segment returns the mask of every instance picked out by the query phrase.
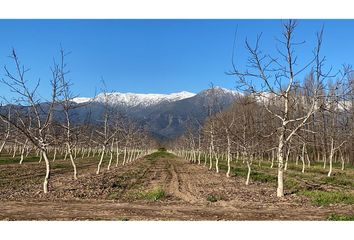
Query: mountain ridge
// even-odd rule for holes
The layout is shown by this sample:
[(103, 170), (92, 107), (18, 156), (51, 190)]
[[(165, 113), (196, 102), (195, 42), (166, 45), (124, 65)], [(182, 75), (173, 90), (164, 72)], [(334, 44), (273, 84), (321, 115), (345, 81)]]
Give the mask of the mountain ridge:
[[(218, 87), (204, 90), (196, 94), (182, 94), (182, 97), (176, 98), (174, 96), (181, 96), (177, 93), (168, 94), (173, 97), (169, 99), (162, 98), (157, 101), (146, 104), (136, 104), (136, 101), (132, 104), (125, 104), (115, 100), (109, 99), (108, 104), (114, 109), (118, 111), (123, 112), (128, 116), (135, 120), (139, 125), (144, 126), (155, 136), (160, 140), (168, 140), (182, 135), (188, 126), (192, 126), (197, 127), (198, 123), (203, 123), (210, 113), (211, 108), (215, 111), (221, 111), (229, 106), (234, 102), (235, 98), (239, 93), (229, 89)], [(90, 111), (97, 114), (93, 119), (99, 119), (100, 115), (102, 115), (102, 107), (106, 102), (101, 100), (93, 100), (92, 102), (95, 109)], [(146, 94), (140, 94), (143, 98), (152, 95)]]

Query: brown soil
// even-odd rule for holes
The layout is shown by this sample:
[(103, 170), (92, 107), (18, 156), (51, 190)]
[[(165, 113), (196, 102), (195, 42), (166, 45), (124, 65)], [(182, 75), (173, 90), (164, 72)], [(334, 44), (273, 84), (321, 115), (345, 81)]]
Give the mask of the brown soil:
[[(0, 199), (2, 203), (0, 207), (0, 219), (5, 220), (136, 220), (324, 220), (332, 213), (348, 215), (354, 215), (353, 205), (335, 205), (323, 207), (312, 206), (310, 202), (305, 198), (294, 195), (288, 195), (281, 200), (274, 195), (275, 189), (266, 184), (255, 183), (245, 186), (243, 178), (237, 177), (226, 178), (225, 174), (208, 171), (206, 167), (191, 164), (177, 157), (150, 159), (148, 157), (124, 166), (120, 166), (109, 171), (103, 170), (99, 176), (95, 174), (96, 161), (86, 162), (79, 162), (79, 180), (73, 180), (69, 162), (57, 161), (66, 167), (54, 169), (50, 185), (50, 193), (45, 195), (41, 191), (41, 184), (43, 168), (42, 164), (34, 163), (26, 163), (21, 166), (13, 164), (5, 165), (0, 165)], [(142, 194), (157, 188), (165, 189), (166, 194), (165, 198), (155, 201), (145, 198)]]

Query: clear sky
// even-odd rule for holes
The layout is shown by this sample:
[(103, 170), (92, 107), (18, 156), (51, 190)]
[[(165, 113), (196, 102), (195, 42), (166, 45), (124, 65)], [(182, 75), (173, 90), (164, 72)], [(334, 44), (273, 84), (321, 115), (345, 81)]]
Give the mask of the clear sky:
[[(149, 93), (168, 93), (182, 91), (198, 92), (209, 87), (210, 81), (216, 85), (228, 88), (234, 88), (235, 82), (233, 76), (227, 76), (225, 72), (231, 70), (231, 58), (234, 34), (237, 25), (238, 29), (236, 45), (238, 63), (244, 67), (246, 56), (244, 41), (246, 37), (252, 42), (258, 33), (263, 32), (261, 46), (265, 53), (276, 54), (275, 39), (281, 37), (281, 20), (0, 20), (0, 66), (11, 65), (11, 60), (7, 57), (14, 46), (23, 64), (31, 69), (28, 76), (31, 81), (41, 77), (40, 93), (47, 97), (50, 75), (50, 67), (53, 57), (58, 56), (60, 45), (66, 50), (71, 52), (67, 59), (68, 66), (71, 72), (69, 76), (74, 84), (73, 89), (74, 93), (83, 97), (88, 96), (93, 96), (95, 92), (99, 92), (101, 87), (100, 80), (103, 77), (110, 91)], [(323, 52), (327, 59), (328, 66), (338, 68), (344, 63), (354, 64), (354, 20), (299, 20), (296, 35), (298, 41), (307, 40), (304, 45), (299, 46), (298, 52), (300, 65), (311, 58), (311, 50), (315, 43), (315, 33), (324, 25), (324, 33)], [(1, 85), (0, 94), (4, 96), (10, 96), (9, 90)], [(0, 76), (4, 77), (4, 72), (1, 67)]]

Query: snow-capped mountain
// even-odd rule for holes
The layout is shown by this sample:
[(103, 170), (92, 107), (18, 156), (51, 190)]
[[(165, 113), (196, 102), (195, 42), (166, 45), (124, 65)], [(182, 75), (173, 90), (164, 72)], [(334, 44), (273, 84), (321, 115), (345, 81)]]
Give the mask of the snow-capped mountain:
[(211, 111), (221, 111), (229, 106), (234, 102), (236, 97), (240, 94), (236, 91), (219, 87), (204, 90), (196, 94), (184, 91), (182, 92), (167, 94), (152, 94), (124, 93), (116, 92), (103, 94), (103, 93), (98, 94), (95, 98), (86, 98), (82, 97), (73, 99), (79, 106), (72, 111), (76, 121), (87, 121), (88, 115), (92, 123), (100, 123), (105, 111), (104, 103), (107, 101), (110, 105), (111, 109), (133, 119), (140, 125), (145, 127), (152, 135), (161, 140), (172, 139), (183, 134), (187, 126), (194, 124), (201, 123), (207, 118)]
[(150, 94), (128, 93), (122, 93), (118, 92), (108, 93), (102, 93), (98, 94), (95, 98), (91, 98), (79, 97), (72, 100), (77, 103), (82, 103), (90, 101), (95, 102), (102, 103), (106, 102), (111, 105), (118, 105), (130, 107), (144, 107), (151, 106), (165, 102), (172, 102), (177, 101), (195, 96), (197, 94), (185, 91), (180, 92), (168, 94)]

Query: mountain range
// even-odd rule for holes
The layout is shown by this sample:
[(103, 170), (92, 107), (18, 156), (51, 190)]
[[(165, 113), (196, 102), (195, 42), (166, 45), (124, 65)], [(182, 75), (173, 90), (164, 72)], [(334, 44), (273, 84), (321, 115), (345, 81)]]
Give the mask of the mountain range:
[(117, 92), (109, 93), (100, 93), (94, 98), (79, 97), (72, 100), (78, 105), (74, 110), (76, 115), (83, 119), (86, 114), (90, 112), (92, 121), (97, 121), (102, 118), (104, 111), (106, 105), (118, 111), (122, 112), (142, 126), (146, 127), (154, 137), (160, 140), (168, 140), (179, 136), (184, 133), (185, 129), (191, 125), (198, 126), (198, 124), (202, 124), (209, 114), (213, 111), (221, 111), (232, 104), (238, 92), (219, 87), (214, 88), (205, 90), (197, 94), (184, 91), (182, 92), (167, 94), (153, 94), (121, 93)]

